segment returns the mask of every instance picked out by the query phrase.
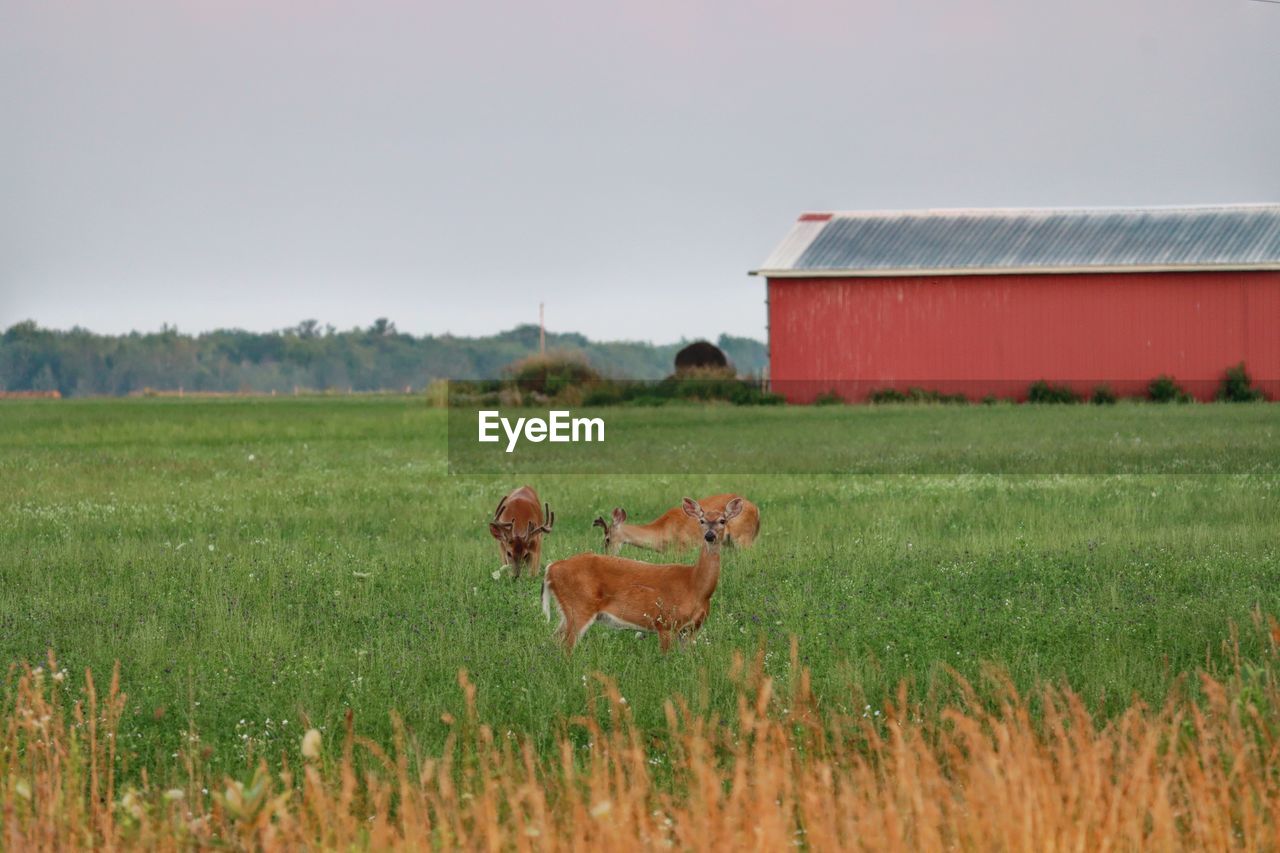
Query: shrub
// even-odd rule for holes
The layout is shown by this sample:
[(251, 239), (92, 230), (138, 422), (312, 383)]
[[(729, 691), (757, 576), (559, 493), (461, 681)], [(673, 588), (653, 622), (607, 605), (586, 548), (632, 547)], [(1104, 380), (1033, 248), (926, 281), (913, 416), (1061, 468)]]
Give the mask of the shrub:
[(1264, 399), (1262, 392), (1252, 386), (1252, 381), (1243, 362), (1227, 369), (1216, 396), (1216, 400), (1228, 402), (1252, 402)]
[(868, 398), (870, 402), (879, 404), (882, 403), (893, 403), (904, 402), (907, 400), (907, 396), (901, 392), (891, 387), (889, 388), (873, 389), (870, 393)]
[(893, 388), (885, 388), (872, 390), (868, 398), (871, 403), (899, 403), (903, 402), (920, 403), (967, 403), (968, 399), (962, 394), (946, 394), (934, 389), (926, 389), (915, 386), (910, 386), (905, 393)]
[(1148, 396), (1153, 402), (1166, 403), (1173, 402), (1184, 403), (1191, 402), (1192, 398), (1182, 387), (1177, 384), (1173, 377), (1162, 374), (1148, 384)]
[(1094, 387), (1090, 402), (1096, 405), (1113, 405), (1117, 403), (1118, 398), (1114, 391), (1105, 383)]
[(530, 356), (519, 360), (506, 367), (506, 371), (521, 389), (530, 392), (552, 396), (556, 395), (570, 385), (579, 385), (599, 381), (601, 376), (587, 362), (584, 357), (576, 353), (561, 352)]
[(907, 396), (910, 401), (924, 403), (968, 403), (967, 398), (962, 394), (946, 394), (934, 389), (926, 389), (912, 386), (908, 388)]
[(610, 381), (603, 381), (596, 383), (592, 383), (587, 389), (583, 399), (583, 404), (587, 406), (604, 406), (621, 404), (625, 399), (625, 392), (618, 384)]
[(723, 401), (738, 405), (775, 405), (785, 402), (784, 398), (763, 389), (758, 381), (750, 378), (737, 378), (731, 369), (715, 368), (694, 368), (681, 371), (658, 382), (638, 382), (624, 383), (620, 389), (618, 402), (642, 405), (660, 405), (664, 402), (679, 400), (710, 401)]
[(506, 368), (507, 378), (500, 380), (475, 380), (450, 383), (450, 404), (455, 405), (498, 404), (508, 406), (541, 404), (551, 401), (564, 406), (598, 406), (621, 405), (659, 406), (674, 401), (721, 401), (739, 405), (778, 405), (786, 402), (782, 396), (765, 391), (758, 379), (737, 377), (732, 368), (691, 368), (657, 381), (628, 381), (603, 378), (575, 352), (526, 357)]
[(1065, 385), (1053, 385), (1044, 380), (1038, 380), (1030, 386), (1028, 394), (1028, 402), (1033, 403), (1064, 404), (1075, 403), (1079, 401), (1078, 395), (1069, 387)]
[(832, 390), (818, 395), (814, 401), (814, 405), (822, 406), (825, 405), (839, 405), (845, 402), (843, 398), (836, 391)]

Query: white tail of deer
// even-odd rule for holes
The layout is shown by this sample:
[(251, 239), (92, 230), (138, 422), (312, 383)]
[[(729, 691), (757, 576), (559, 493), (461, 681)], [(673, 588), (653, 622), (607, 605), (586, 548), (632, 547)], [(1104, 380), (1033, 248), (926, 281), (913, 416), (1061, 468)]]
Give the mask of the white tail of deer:
[(552, 563), (547, 568), (543, 584), (543, 610), (548, 619), (553, 602), (562, 616), (557, 634), (568, 652), (597, 620), (609, 626), (658, 633), (662, 650), (668, 650), (673, 636), (693, 636), (704, 622), (720, 576), (720, 549), (729, 523), (743, 511), (743, 499), (731, 499), (722, 511), (708, 511), (691, 498), (683, 498), (682, 511), (697, 522), (703, 538), (703, 547), (696, 564), (653, 564), (607, 555), (585, 553)]
[(551, 532), (555, 517), (549, 506), (541, 504), (535, 489), (524, 485), (502, 498), (489, 525), (490, 534), (497, 540), (502, 558), (503, 565), (512, 567), (513, 578), (518, 578), (527, 564), (535, 575), (541, 568), (542, 535)]
[[(698, 521), (688, 516), (681, 506), (671, 509), (649, 524), (626, 524), (627, 514), (621, 507), (613, 509), (610, 521), (600, 516), (592, 524), (604, 530), (606, 553), (616, 555), (624, 544), (657, 550), (673, 547), (687, 548), (699, 543), (702, 533)], [(698, 502), (705, 512), (724, 513), (730, 501), (739, 500), (742, 507), (741, 511), (727, 526), (726, 543), (741, 547), (751, 546), (759, 532), (760, 516), (758, 508), (750, 501), (740, 496), (731, 494), (712, 495)]]

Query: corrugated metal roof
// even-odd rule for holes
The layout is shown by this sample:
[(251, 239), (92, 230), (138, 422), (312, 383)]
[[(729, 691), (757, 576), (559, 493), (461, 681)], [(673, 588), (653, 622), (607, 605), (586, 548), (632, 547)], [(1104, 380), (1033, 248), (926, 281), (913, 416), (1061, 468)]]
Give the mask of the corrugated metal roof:
[(889, 275), (1063, 272), (1201, 269), (1280, 269), (1280, 203), (1169, 208), (997, 209), (805, 213), (755, 274), (772, 276)]

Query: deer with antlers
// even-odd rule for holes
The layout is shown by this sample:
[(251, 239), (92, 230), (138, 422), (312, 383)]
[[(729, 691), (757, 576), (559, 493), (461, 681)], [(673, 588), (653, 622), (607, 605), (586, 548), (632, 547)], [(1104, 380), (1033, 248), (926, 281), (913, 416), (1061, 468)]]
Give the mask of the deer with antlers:
[(527, 565), (535, 575), (541, 568), (542, 535), (551, 532), (555, 517), (548, 504), (543, 505), (534, 489), (529, 486), (522, 486), (502, 498), (489, 525), (489, 530), (499, 546), (503, 564), (512, 568), (513, 578), (519, 578), (523, 567)]
[[(682, 506), (671, 509), (649, 524), (626, 524), (627, 514), (624, 508), (613, 508), (610, 521), (600, 516), (594, 520), (593, 525), (604, 529), (606, 554), (618, 555), (624, 543), (655, 550), (662, 550), (672, 547), (686, 548), (697, 544), (701, 538), (702, 532), (698, 522), (686, 514)], [(736, 546), (749, 547), (759, 533), (760, 517), (758, 507), (745, 498), (731, 494), (720, 494), (708, 497), (697, 503), (705, 510), (723, 513), (730, 502), (736, 500), (741, 502), (742, 510), (727, 526), (725, 541)]]
[(698, 525), (704, 545), (697, 561), (692, 567), (686, 564), (656, 564), (588, 552), (551, 563), (544, 574), (542, 593), (543, 613), (549, 620), (552, 602), (562, 617), (556, 633), (569, 653), (591, 625), (600, 622), (611, 627), (657, 633), (663, 653), (669, 649), (672, 637), (694, 636), (707, 617), (710, 600), (717, 587), (720, 573), (720, 550), (731, 522), (743, 512), (745, 501), (739, 497), (728, 501), (723, 510), (707, 509), (686, 496), (682, 503), (681, 511)]

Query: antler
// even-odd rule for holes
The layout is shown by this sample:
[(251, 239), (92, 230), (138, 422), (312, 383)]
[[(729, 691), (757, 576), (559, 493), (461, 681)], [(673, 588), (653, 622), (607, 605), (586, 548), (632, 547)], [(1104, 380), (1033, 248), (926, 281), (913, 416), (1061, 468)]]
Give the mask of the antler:
[(491, 530), (496, 538), (508, 538), (513, 532), (514, 526), (514, 522), (509, 520), (504, 522), (499, 520), (506, 503), (506, 497), (504, 497), (498, 505), (493, 518), (489, 524)]
[(534, 528), (531, 521), (529, 528), (529, 535), (536, 533), (550, 533), (554, 524), (555, 516), (554, 512), (550, 509), (549, 504), (544, 504), (544, 516), (546, 520), (541, 526)]

